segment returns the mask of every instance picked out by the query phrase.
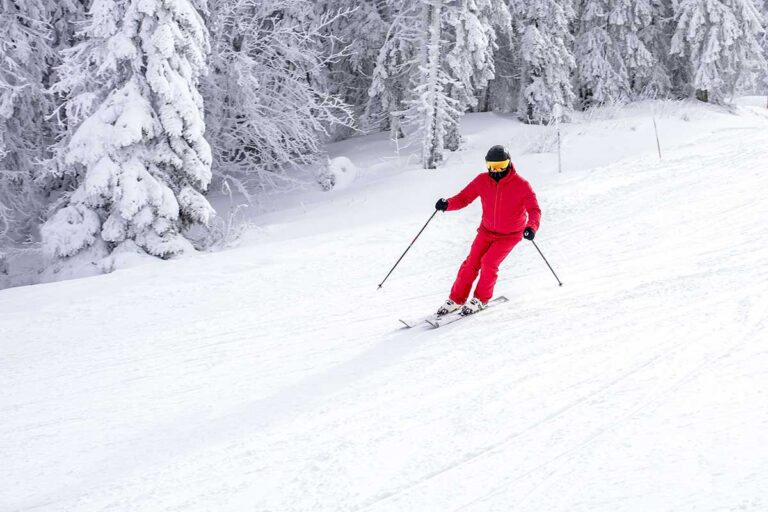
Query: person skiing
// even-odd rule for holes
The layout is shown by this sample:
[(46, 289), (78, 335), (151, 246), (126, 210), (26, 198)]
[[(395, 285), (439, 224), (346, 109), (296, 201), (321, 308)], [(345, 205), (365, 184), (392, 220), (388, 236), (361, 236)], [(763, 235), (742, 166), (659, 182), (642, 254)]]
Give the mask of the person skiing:
[[(500, 264), (522, 238), (533, 240), (540, 224), (541, 212), (536, 196), (530, 184), (516, 172), (507, 149), (500, 145), (494, 145), (487, 153), (485, 159), (488, 172), (480, 174), (456, 195), (447, 199), (440, 198), (434, 207), (442, 212), (464, 209), (479, 196), (482, 203), (482, 219), (468, 256), (461, 265), (447, 300), (438, 308), (437, 315), (442, 316), (460, 309), (460, 315), (472, 314), (484, 308), (492, 297)], [(467, 301), (473, 284), (480, 273), (472, 300)]]

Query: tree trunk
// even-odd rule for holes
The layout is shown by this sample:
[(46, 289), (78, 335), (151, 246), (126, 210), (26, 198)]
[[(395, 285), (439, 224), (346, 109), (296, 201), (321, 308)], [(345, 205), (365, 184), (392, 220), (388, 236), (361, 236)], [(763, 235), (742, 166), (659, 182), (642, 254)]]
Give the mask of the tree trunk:
[(404, 134), (401, 127), (401, 118), (399, 113), (397, 114), (390, 114), (387, 118), (387, 125), (385, 129), (390, 132), (390, 138), (393, 140), (399, 140), (404, 138)]
[(523, 62), (521, 69), (518, 93), (517, 116), (519, 120), (527, 124), (530, 124), (533, 113), (533, 106), (526, 95), (526, 88), (528, 84), (528, 78), (531, 71), (530, 66), (527, 62)]
[(451, 119), (451, 121), (447, 127), (447, 131), (445, 139), (445, 149), (448, 149), (450, 151), (456, 151), (460, 148), (461, 137), (459, 127), (459, 122), (455, 119)]
[(490, 83), (484, 89), (478, 102), (475, 112), (490, 112)]
[(441, 15), (442, 1), (438, 0), (433, 5), (425, 4), (427, 36), (425, 43), (427, 47), (424, 53), (427, 85), (426, 94), (427, 108), (425, 108), (423, 152), (423, 165), (425, 169), (435, 169), (442, 158), (443, 140), (442, 133), (443, 127), (439, 125), (440, 121), (438, 96), (439, 90), (441, 22)]

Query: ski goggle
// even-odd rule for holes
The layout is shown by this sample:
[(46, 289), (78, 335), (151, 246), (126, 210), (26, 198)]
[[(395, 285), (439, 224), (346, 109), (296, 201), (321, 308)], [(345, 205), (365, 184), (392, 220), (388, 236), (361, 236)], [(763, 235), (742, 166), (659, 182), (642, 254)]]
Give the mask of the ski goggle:
[(492, 172), (498, 172), (503, 171), (507, 169), (510, 163), (509, 159), (505, 160), (496, 162), (486, 161), (487, 169)]

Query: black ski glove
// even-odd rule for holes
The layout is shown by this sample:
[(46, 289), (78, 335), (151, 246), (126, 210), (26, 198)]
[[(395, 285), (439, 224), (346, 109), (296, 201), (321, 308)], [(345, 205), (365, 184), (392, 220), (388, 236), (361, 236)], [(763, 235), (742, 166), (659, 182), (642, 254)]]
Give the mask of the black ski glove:
[(435, 209), (441, 211), (446, 211), (448, 207), (448, 202), (446, 199), (440, 198), (435, 205)]
[(523, 236), (523, 237), (528, 240), (532, 241), (535, 237), (535, 232), (532, 228), (528, 227), (524, 229)]

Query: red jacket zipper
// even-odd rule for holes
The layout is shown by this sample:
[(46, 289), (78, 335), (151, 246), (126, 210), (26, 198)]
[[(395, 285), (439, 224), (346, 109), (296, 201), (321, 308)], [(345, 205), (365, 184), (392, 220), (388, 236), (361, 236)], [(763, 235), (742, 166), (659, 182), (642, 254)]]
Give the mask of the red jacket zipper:
[(500, 183), (496, 181), (496, 188), (494, 205), (493, 226), (493, 230), (497, 229), (496, 228), (497, 220), (497, 214), (498, 196), (500, 187)]

